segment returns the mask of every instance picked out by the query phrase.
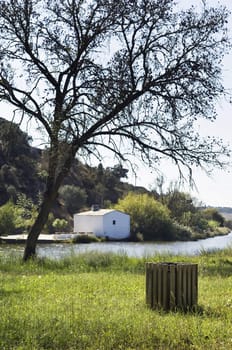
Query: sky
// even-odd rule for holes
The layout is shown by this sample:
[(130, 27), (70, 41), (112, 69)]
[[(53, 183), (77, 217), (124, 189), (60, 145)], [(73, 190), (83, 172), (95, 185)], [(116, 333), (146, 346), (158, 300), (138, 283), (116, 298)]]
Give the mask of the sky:
[[(191, 194), (195, 198), (204, 205), (226, 207), (232, 207), (232, 159), (230, 160), (231, 165), (225, 170), (216, 170), (209, 176), (203, 171), (197, 170), (193, 170), (193, 177), (195, 184), (194, 188), (191, 188), (187, 182), (181, 190)], [(223, 139), (224, 143), (230, 145), (232, 150), (232, 104), (223, 100), (216, 106), (217, 110), (217, 120), (213, 123), (204, 123), (200, 127), (200, 132), (218, 137)], [(155, 185), (158, 174), (140, 164), (140, 166), (136, 174), (136, 176), (132, 173), (129, 179), (132, 184), (144, 186), (150, 190), (155, 187)], [(232, 93), (232, 51), (223, 59), (223, 78), (224, 86)], [(159, 167), (164, 176), (164, 181), (168, 189), (170, 183), (178, 181), (178, 173), (174, 165), (171, 165), (170, 162), (165, 162)], [(205, 0), (211, 6), (224, 5), (232, 12), (232, 0)], [(193, 1), (179, 0), (179, 7), (187, 7), (201, 2), (201, 0), (191, 0)], [(230, 32), (230, 36), (232, 41), (232, 15), (231, 13), (228, 25)]]
[[(225, 170), (215, 170), (210, 177), (204, 172), (199, 170), (193, 170), (193, 177), (196, 187), (192, 190), (187, 183), (186, 183), (182, 190), (189, 193), (204, 205), (213, 206), (232, 207), (232, 158), (231, 161), (231, 165)], [(216, 136), (223, 139), (225, 144), (230, 144), (232, 150), (232, 105), (225, 101), (221, 101), (217, 106), (217, 120), (213, 123), (205, 123), (200, 126), (200, 131), (204, 134), (208, 134)], [(145, 187), (150, 190), (155, 187), (156, 180), (159, 175), (158, 173), (145, 166), (141, 163), (138, 163), (136, 172), (129, 171), (129, 173), (127, 181), (134, 185)], [(165, 161), (158, 167), (163, 174), (166, 187), (168, 187), (171, 182), (176, 182), (178, 179), (178, 173), (175, 167), (168, 162)], [(226, 56), (223, 62), (223, 76), (224, 86), (232, 93), (232, 49), (230, 54)], [(36, 131), (36, 125), (32, 124), (22, 124), (23, 130), (33, 137), (34, 143), (36, 145), (41, 145), (41, 139)], [(232, 0), (207, 0), (207, 3), (214, 6), (218, 4), (224, 5), (232, 12)], [(8, 106), (1, 108), (1, 116), (5, 118), (12, 118), (12, 113)], [(191, 0), (193, 1), (179, 0), (180, 6), (194, 5), (203, 0)], [(232, 39), (232, 13), (229, 20), (230, 35)], [(109, 159), (106, 158), (107, 167)]]
[[(227, 207), (232, 207), (232, 158), (230, 164), (226, 170), (216, 170), (209, 176), (203, 171), (197, 170), (193, 170), (193, 177), (196, 187), (193, 189), (186, 183), (183, 190), (189, 193), (204, 205)], [(210, 134), (222, 138), (225, 144), (229, 144), (232, 149), (232, 104), (223, 100), (216, 106), (217, 110), (217, 120), (213, 123), (204, 123), (199, 130), (204, 134)], [(222, 72), (223, 70), (223, 79), (224, 85), (232, 95), (232, 49), (229, 54), (224, 58)], [(137, 175), (136, 180), (137, 185), (144, 185), (149, 189), (153, 188), (157, 175), (150, 172), (148, 168), (143, 170), (141, 167)], [(230, 32), (230, 36), (232, 41), (232, 0), (207, 0), (206, 2), (210, 5), (214, 6), (221, 5), (225, 5), (231, 12), (228, 25)], [(178, 176), (174, 166), (172, 166), (166, 162), (162, 167), (167, 186), (169, 185), (170, 181), (176, 181)], [(195, 0), (189, 1), (179, 0), (180, 6), (194, 5), (202, 0)]]

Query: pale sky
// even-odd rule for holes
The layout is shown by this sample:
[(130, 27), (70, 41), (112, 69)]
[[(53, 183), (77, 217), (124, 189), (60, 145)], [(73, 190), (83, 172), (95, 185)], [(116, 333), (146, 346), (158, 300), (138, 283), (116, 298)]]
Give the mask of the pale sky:
[[(204, 171), (194, 171), (193, 175), (197, 189), (192, 192), (186, 183), (185, 191), (190, 193), (205, 205), (220, 206), (227, 206), (232, 207), (232, 158), (231, 160), (231, 164), (226, 171), (219, 170), (215, 170), (209, 178)], [(204, 123), (200, 130), (205, 134), (210, 134), (223, 139), (226, 144), (230, 144), (232, 149), (232, 105), (225, 101), (221, 101), (217, 106), (217, 112), (218, 116), (216, 121), (213, 123)], [(232, 49), (230, 54), (226, 56), (224, 60), (223, 73), (224, 86), (232, 93)], [(144, 185), (150, 189), (153, 185), (157, 175), (149, 172), (149, 170), (145, 170), (138, 172), (137, 181), (136, 180), (137, 185)], [(175, 169), (169, 165), (164, 164), (161, 170), (163, 171), (167, 181), (167, 183), (171, 180), (175, 181), (177, 178), (175, 174)], [(206, 2), (214, 7), (216, 4), (224, 5), (232, 12), (232, 0), (207, 0)], [(201, 2), (197, 0), (187, 1), (181, 0), (180, 3), (185, 3), (185, 7)], [(232, 13), (229, 21), (230, 35), (232, 39)]]
[[(231, 166), (225, 171), (216, 170), (210, 178), (203, 171), (193, 171), (193, 177), (197, 187), (197, 191), (191, 191), (187, 184), (186, 185), (184, 190), (190, 193), (205, 205), (220, 206), (227, 206), (232, 207), (232, 158), (231, 161)], [(213, 123), (204, 123), (200, 130), (205, 134), (210, 134), (222, 138), (226, 144), (228, 143), (232, 146), (232, 104), (222, 101), (217, 107), (217, 120)], [(128, 182), (145, 187), (149, 189), (154, 188), (155, 179), (157, 178), (158, 174), (140, 165), (136, 173), (136, 177), (130, 170), (129, 175)], [(223, 73), (225, 87), (232, 92), (232, 49), (231, 52), (224, 60)], [(178, 179), (176, 169), (167, 162), (164, 162), (159, 169), (163, 173), (167, 183)], [(23, 129), (32, 136), (36, 145), (39, 145), (38, 138), (32, 123), (28, 127), (25, 123)], [(207, 3), (212, 5), (221, 4), (226, 5), (232, 13), (232, 0), (208, 0)], [(5, 108), (1, 108), (1, 117), (8, 118), (12, 116), (9, 107)], [(179, 1), (187, 7), (193, 4), (199, 3), (202, 0), (194, 0), (190, 1), (183, 0)], [(232, 36), (232, 14), (230, 17), (229, 25), (231, 29), (231, 38)], [(108, 166), (108, 163), (103, 163), (104, 166)]]

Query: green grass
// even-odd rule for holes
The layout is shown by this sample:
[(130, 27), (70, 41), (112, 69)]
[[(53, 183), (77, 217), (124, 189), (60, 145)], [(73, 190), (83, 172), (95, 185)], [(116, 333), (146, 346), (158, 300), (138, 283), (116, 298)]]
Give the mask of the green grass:
[(110, 350), (139, 350), (174, 349), (178, 350), (195, 349), (227, 350), (232, 348), (232, 248), (221, 252), (203, 253), (197, 257), (156, 256), (148, 261), (176, 261), (195, 262), (199, 264), (199, 307), (195, 313), (169, 312), (150, 310), (145, 303), (145, 276), (144, 267), (146, 259), (137, 259), (122, 255), (91, 253), (74, 256), (58, 261), (44, 259), (36, 260), (26, 264), (21, 262), (20, 258), (0, 256), (0, 350), (41, 350), (45, 349)]

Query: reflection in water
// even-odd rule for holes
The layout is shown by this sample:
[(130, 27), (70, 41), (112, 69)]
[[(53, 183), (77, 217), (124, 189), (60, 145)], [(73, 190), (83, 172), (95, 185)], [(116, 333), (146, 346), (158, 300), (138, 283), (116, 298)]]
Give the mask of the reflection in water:
[[(166, 254), (168, 253), (176, 255), (196, 255), (203, 251), (208, 251), (218, 249), (222, 249), (232, 245), (232, 232), (228, 235), (205, 239), (192, 242), (157, 242), (148, 243), (120, 242), (107, 242), (101, 243), (79, 244), (65, 244), (61, 243), (57, 244), (38, 244), (38, 255), (42, 257), (47, 257), (56, 259), (73, 254), (78, 254), (84, 252), (94, 251), (103, 252), (112, 252), (120, 254), (125, 254), (129, 256), (140, 257), (148, 257), (157, 254)], [(24, 247), (23, 245), (4, 245), (0, 245), (0, 255), (3, 251), (13, 255), (17, 254), (22, 255)]]

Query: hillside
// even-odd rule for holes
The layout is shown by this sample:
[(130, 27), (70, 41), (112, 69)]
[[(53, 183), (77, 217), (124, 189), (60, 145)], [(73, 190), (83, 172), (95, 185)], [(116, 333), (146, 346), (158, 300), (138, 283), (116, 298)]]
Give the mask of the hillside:
[(38, 193), (43, 190), (43, 183), (38, 175), (37, 168), (38, 162), (40, 162), (42, 151), (30, 146), (31, 139), (26, 133), (22, 132), (16, 124), (9, 122), (0, 117), (0, 206), (11, 198), (15, 201), (17, 197), (18, 193), (23, 193), (35, 202), (37, 198)]
[[(31, 146), (32, 139), (15, 124), (0, 117), (0, 205), (4, 205), (11, 198), (15, 203), (19, 194), (23, 194), (37, 205), (43, 192), (46, 179), (47, 165), (47, 156), (48, 150), (42, 150)], [(105, 206), (115, 202), (126, 193), (131, 190), (138, 192), (147, 192), (144, 188), (136, 187), (120, 180), (126, 179), (128, 170), (121, 165), (117, 165), (112, 168), (108, 167), (104, 168), (101, 163), (96, 167), (92, 167), (84, 164), (76, 159), (73, 165), (69, 175), (65, 180), (60, 190), (60, 195), (53, 209), (57, 217), (66, 217), (81, 209), (87, 208), (96, 203)]]

